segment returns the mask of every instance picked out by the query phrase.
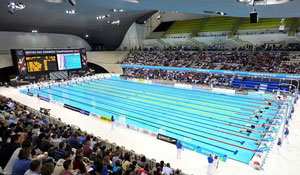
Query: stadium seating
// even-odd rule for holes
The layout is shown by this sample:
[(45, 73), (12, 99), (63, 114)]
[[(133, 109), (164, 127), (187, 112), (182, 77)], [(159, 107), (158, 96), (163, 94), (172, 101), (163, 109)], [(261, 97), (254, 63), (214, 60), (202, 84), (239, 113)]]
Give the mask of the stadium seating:
[(206, 23), (202, 28), (200, 32), (205, 32), (222, 31), (231, 31), (234, 25), (238, 22), (239, 18), (229, 17), (212, 17), (208, 19)]
[(167, 32), (167, 34), (172, 34), (187, 33), (191, 33), (195, 30), (196, 30), (199, 25), (203, 22), (203, 19), (195, 19), (193, 20), (188, 20), (180, 21), (176, 21), (172, 26)]
[(272, 92), (274, 89), (274, 91), (278, 90), (278, 89), (281, 84), (281, 90), (284, 90), (289, 91), (289, 89), (285, 84), (278, 82), (259, 81), (257, 80), (250, 80), (234, 79), (232, 83), (232, 85), (234, 88), (238, 88), (241, 87), (245, 89), (256, 90), (267, 91)]

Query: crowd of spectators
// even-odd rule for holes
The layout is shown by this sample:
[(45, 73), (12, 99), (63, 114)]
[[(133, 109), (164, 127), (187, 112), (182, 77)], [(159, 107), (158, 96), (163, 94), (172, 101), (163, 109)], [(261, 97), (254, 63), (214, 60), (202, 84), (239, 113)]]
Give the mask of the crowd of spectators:
[(183, 71), (159, 70), (148, 69), (140, 68), (127, 68), (126, 70), (125, 68), (124, 76), (127, 78), (132, 78), (147, 79), (151, 80), (152, 79), (158, 79), (163, 80), (174, 81), (184, 83), (203, 84), (207, 85), (220, 86), (231, 86), (231, 84), (233, 80), (233, 76), (231, 75), (204, 73), (187, 72)]
[[(124, 64), (143, 65), (154, 66), (173, 67), (196, 68), (208, 69), (227, 70), (237, 71), (260, 72), (277, 73), (300, 74), (300, 54), (295, 53), (281, 52), (258, 52), (236, 51), (204, 51), (201, 52), (197, 51), (132, 51), (122, 63)], [(289, 63), (292, 59), (296, 62)]]
[(136, 159), (127, 152), (123, 152), (118, 146), (114, 151), (112, 148), (108, 149), (103, 142), (99, 141), (94, 137), (83, 132), (79, 129), (74, 129), (68, 125), (60, 126), (51, 123), (44, 118), (29, 110), (27, 106), (16, 102), (11, 99), (0, 96), (0, 113), (5, 115), (0, 121), (0, 138), (2, 138), (0, 146), (0, 165), (6, 174), (19, 175), (70, 175), (75, 174), (106, 175), (143, 175), (147, 174), (158, 175), (164, 174), (169, 175), (172, 171), (170, 164), (166, 164), (162, 161), (151, 168), (144, 155), (140, 160)]
[[(298, 43), (290, 43), (285, 46), (284, 46), (280, 44), (270, 44), (272, 43), (259, 44), (253, 45), (247, 44), (241, 47), (235, 47), (231, 48), (227, 47), (225, 43), (223, 44), (217, 44), (201, 46), (202, 47), (191, 45), (178, 45), (174, 46), (164, 47), (163, 51), (234, 51), (258, 51), (256, 52), (263, 51), (300, 51), (300, 44)], [(157, 46), (148, 46), (144, 48), (137, 48), (133, 50), (146, 51), (160, 51), (160, 48)]]

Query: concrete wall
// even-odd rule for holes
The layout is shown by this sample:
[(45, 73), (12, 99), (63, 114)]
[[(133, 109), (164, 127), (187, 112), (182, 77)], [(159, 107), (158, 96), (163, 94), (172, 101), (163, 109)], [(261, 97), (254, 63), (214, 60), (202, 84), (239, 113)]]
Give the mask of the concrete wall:
[(127, 51), (104, 51), (102, 52), (87, 52), (88, 62), (94, 63), (104, 68), (108, 71), (110, 72), (114, 72), (118, 74), (123, 74), (123, 72), (121, 67), (120, 65), (122, 64), (117, 64), (115, 63), (120, 62), (124, 59), (125, 59), (129, 52)]
[(12, 59), (10, 54), (0, 54), (0, 69), (3, 68), (13, 66), (13, 64)]
[(20, 49), (24, 49), (45, 48), (69, 48), (67, 47), (74, 48), (85, 48), (90, 51), (90, 47), (89, 45), (86, 41), (79, 37), (73, 35), (61, 34), (40, 33), (12, 32), (0, 32), (0, 50)]

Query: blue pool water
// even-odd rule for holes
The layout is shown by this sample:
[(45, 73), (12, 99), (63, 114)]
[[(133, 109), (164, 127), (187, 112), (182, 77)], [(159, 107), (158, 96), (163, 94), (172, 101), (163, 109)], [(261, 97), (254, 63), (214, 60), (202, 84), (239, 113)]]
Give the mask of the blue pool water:
[[(191, 144), (197, 145), (226, 155), (230, 158), (245, 163), (249, 163), (257, 146), (254, 141), (263, 137), (259, 135), (244, 133), (239, 133), (240, 129), (250, 124), (262, 124), (266, 120), (248, 119), (251, 114), (261, 106), (266, 106), (263, 98), (240, 95), (225, 95), (206, 91), (198, 90), (181, 89), (168, 86), (148, 84), (123, 80), (111, 80), (99, 80), (92, 82), (81, 83), (68, 86), (45, 88), (38, 90), (30, 90), (31, 93), (40, 95), (49, 98), (49, 94), (52, 94), (52, 99), (93, 113), (109, 117), (113, 114), (118, 121), (120, 116), (126, 116), (126, 123), (158, 133), (159, 131), (164, 130), (164, 134), (177, 139), (184, 140), (188, 139)], [(267, 109), (262, 110), (268, 114), (262, 114), (263, 118), (274, 118), (278, 110), (278, 106), (274, 105)], [(255, 130), (262, 131), (262, 129), (253, 129)], [(25, 90), (21, 92), (27, 93)]]

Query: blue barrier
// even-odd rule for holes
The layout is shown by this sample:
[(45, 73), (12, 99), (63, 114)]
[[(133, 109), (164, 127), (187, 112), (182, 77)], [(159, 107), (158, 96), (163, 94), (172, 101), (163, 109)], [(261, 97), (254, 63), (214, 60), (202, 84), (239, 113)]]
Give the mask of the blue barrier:
[(224, 154), (213, 151), (200, 146), (197, 146), (187, 142), (183, 141), (181, 141), (182, 144), (184, 148), (188, 149), (201, 154), (208, 156), (211, 154), (216, 155), (218, 155), (221, 161), (226, 162), (227, 160), (227, 155), (224, 155)]
[(246, 76), (269, 77), (267, 78), (278, 78), (295, 79), (300, 79), (300, 75), (290, 74), (282, 74), (268, 73), (250, 72), (231, 71), (221, 70), (202, 69), (190, 68), (186, 68), (168, 67), (153, 66), (135, 65), (123, 65), (122, 63), (121, 67), (124, 68), (140, 68), (155, 69), (170, 70), (179, 71), (198, 72), (214, 73), (221, 74), (230, 74)]

